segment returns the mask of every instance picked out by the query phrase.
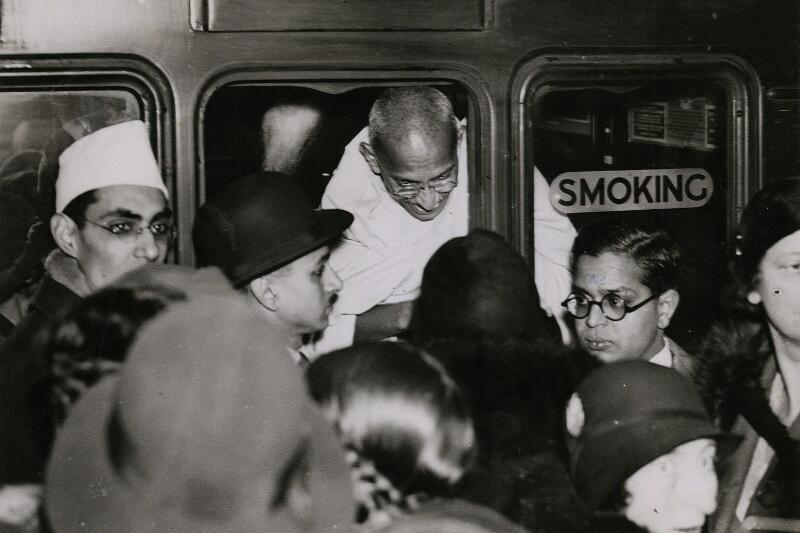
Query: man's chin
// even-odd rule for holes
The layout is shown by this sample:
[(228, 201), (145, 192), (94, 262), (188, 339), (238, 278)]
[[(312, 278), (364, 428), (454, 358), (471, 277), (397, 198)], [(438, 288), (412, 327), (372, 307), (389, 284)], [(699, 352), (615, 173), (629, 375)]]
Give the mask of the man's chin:
[(435, 218), (443, 211), (445, 202), (442, 202), (441, 204), (431, 211), (427, 211), (414, 204), (406, 203), (401, 204), (406, 211), (414, 218), (421, 221), (429, 221)]

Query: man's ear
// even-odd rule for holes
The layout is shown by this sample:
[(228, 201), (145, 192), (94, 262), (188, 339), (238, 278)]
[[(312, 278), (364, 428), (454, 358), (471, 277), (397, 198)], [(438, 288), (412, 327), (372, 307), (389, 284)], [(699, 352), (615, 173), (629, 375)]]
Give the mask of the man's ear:
[(50, 224), (51, 233), (59, 249), (73, 258), (77, 258), (80, 247), (80, 231), (75, 222), (69, 217), (61, 213), (56, 213), (51, 217)]
[(671, 320), (679, 304), (680, 297), (678, 292), (674, 289), (670, 289), (663, 292), (658, 298), (658, 327), (662, 330), (669, 326)]
[(373, 173), (380, 176), (381, 174), (380, 168), (378, 162), (371, 145), (365, 142), (361, 142), (359, 146), (359, 150), (362, 156), (365, 160)]
[(466, 134), (466, 127), (463, 123), (459, 123), (457, 131), (457, 142), (460, 143), (464, 138)]
[(265, 308), (274, 312), (278, 310), (278, 296), (273, 287), (269, 274), (255, 279), (249, 283), (249, 290), (256, 300)]

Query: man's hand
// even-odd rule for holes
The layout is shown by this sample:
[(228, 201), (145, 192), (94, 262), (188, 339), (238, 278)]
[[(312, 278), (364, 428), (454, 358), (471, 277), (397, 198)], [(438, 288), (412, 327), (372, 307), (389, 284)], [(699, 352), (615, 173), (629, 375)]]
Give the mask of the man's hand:
[(394, 304), (378, 305), (357, 317), (354, 338), (354, 342), (362, 342), (377, 341), (395, 336), (407, 329), (409, 325), (414, 302), (409, 301)]
[(38, 509), (41, 502), (42, 489), (40, 485), (30, 484), (25, 485), (7, 485), (0, 488), (0, 522), (21, 527), (32, 531), (38, 527)]

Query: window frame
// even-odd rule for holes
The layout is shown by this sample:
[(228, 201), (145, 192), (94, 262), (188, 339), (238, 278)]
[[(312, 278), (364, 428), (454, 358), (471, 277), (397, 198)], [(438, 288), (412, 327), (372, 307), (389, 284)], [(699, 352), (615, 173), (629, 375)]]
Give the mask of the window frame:
[(511, 145), (516, 157), (511, 194), (513, 205), (518, 206), (511, 224), (514, 245), (532, 262), (533, 252), (533, 171), (527, 147), (531, 143), (526, 130), (526, 102), (529, 94), (555, 87), (585, 87), (598, 82), (619, 84), (667, 81), (671, 83), (683, 81), (690, 82), (717, 82), (723, 86), (727, 94), (727, 167), (728, 171), (726, 207), (727, 217), (726, 225), (727, 247), (733, 246), (737, 224), (747, 202), (763, 184), (762, 141), (762, 89), (756, 70), (740, 57), (730, 54), (696, 54), (692, 53), (654, 54), (625, 53), (591, 54), (558, 52), (538, 54), (520, 66), (513, 79), (512, 90)]
[[(175, 169), (175, 120), (173, 92), (166, 76), (150, 62), (137, 56), (113, 54), (92, 56), (83, 55), (35, 56), (4, 55), (0, 71), (0, 92), (51, 91), (127, 91), (134, 95), (140, 106), (140, 118), (148, 124), (151, 141), (164, 181), (171, 195), (170, 201), (177, 221), (178, 211), (178, 186)], [(180, 257), (180, 246), (175, 246), (171, 253), (171, 259), (177, 262)]]
[(317, 90), (324, 93), (340, 94), (353, 89), (373, 87), (390, 87), (421, 84), (458, 84), (467, 94), (471, 103), (467, 131), (469, 170), (468, 190), (470, 199), (469, 227), (491, 227), (494, 217), (493, 200), (497, 194), (494, 185), (498, 180), (481, 179), (491, 175), (495, 157), (491, 149), (493, 126), (493, 113), (487, 83), (474, 73), (453, 69), (369, 70), (365, 69), (309, 70), (283, 70), (265, 67), (248, 66), (228, 69), (214, 77), (201, 89), (195, 112), (195, 196), (195, 211), (205, 200), (205, 172), (204, 113), (209, 101), (219, 89), (233, 85), (262, 85), (266, 87), (293, 87)]

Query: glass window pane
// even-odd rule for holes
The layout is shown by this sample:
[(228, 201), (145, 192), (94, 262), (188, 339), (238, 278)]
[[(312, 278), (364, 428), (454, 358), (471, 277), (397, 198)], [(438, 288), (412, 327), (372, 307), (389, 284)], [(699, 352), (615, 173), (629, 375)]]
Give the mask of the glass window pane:
[(48, 137), (71, 120), (99, 113), (106, 113), (108, 122), (112, 123), (142, 117), (139, 102), (133, 94), (126, 91), (116, 90), (88, 90), (79, 91), (0, 92), (0, 160), (5, 161), (14, 154), (26, 150), (41, 150)]
[[(319, 202), (326, 185), (344, 152), (345, 147), (361, 129), (367, 125), (369, 111), (374, 101), (387, 86), (366, 86), (334, 94), (305, 87), (242, 84), (223, 87), (210, 97), (203, 118), (205, 181), (205, 193), (209, 194), (235, 179), (265, 169), (297, 175), (309, 196), (315, 203)], [(469, 97), (464, 89), (454, 84), (437, 84), (436, 87), (448, 96), (459, 119), (467, 118), (469, 111)]]
[[(725, 86), (712, 80), (676, 82), (667, 80), (593, 83), (588, 80), (582, 84), (541, 86), (527, 97), (526, 160), (530, 169), (535, 165), (547, 182), (544, 192), (557, 213), (565, 215), (577, 230), (589, 222), (601, 218), (614, 217), (664, 228), (679, 242), (693, 260), (691, 274), (687, 276), (678, 311), (669, 331), (680, 343), (694, 340), (707, 324), (717, 303), (727, 243), (729, 162), (731, 149), (728, 145), (728, 96)], [(560, 246), (556, 243), (533, 243), (536, 248)], [(693, 170), (683, 176), (681, 169), (700, 169), (705, 175)]]
[(18, 91), (0, 91), (0, 200), (2, 204), (0, 211), (0, 269), (9, 266), (22, 250), (29, 227), (37, 214), (40, 219), (46, 219), (52, 206), (58, 155), (72, 140), (103, 126), (135, 118), (142, 118), (142, 109), (139, 101), (133, 93), (122, 90), (50, 90)]

